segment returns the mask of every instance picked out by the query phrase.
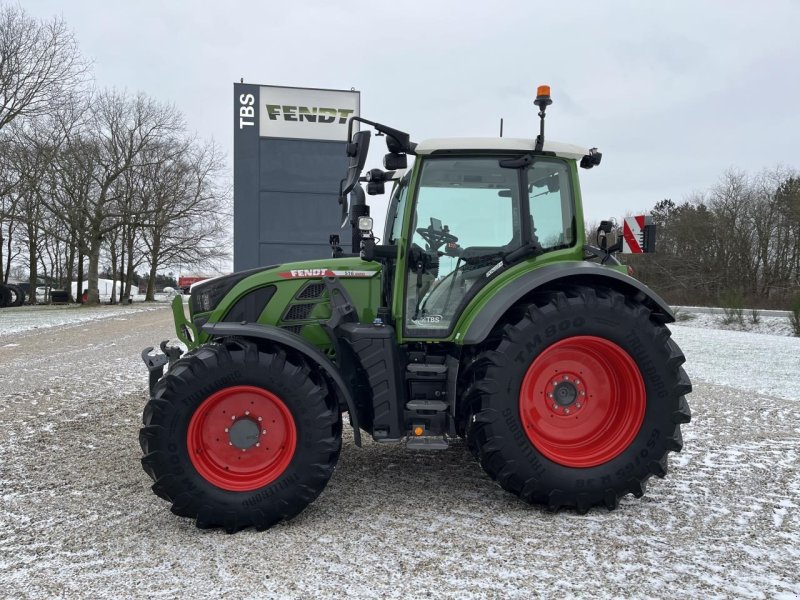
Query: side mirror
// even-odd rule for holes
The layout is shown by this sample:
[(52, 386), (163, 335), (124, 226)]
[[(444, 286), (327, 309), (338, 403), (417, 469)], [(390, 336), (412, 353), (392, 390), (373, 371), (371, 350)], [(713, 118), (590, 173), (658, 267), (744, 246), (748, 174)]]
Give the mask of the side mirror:
[(340, 187), (340, 197), (345, 197), (353, 188), (357, 182), (365, 164), (368, 152), (370, 139), (370, 133), (368, 129), (354, 134), (351, 142), (347, 144), (347, 153), (349, 160), (347, 174)]
[(365, 164), (368, 152), (370, 139), (370, 134), (369, 129), (355, 133), (352, 137), (352, 141), (346, 145), (346, 153), (349, 158), (347, 172), (345, 178), (340, 181), (340, 188), (338, 201), (341, 207), (342, 228), (346, 225), (349, 210), (347, 196), (353, 189), (358, 181)]

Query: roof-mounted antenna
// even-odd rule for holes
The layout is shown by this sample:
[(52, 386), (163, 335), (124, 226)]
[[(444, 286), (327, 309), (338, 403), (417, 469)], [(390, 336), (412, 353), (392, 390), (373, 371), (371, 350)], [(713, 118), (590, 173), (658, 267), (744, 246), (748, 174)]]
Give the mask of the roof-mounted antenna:
[(501, 116), (500, 121), (500, 133), (499, 137), (502, 138), (503, 136), (503, 119)]
[(540, 108), (538, 115), (540, 118), (540, 132), (536, 139), (535, 151), (540, 153), (543, 149), (544, 141), (544, 131), (545, 113), (546, 107), (553, 103), (550, 94), (550, 85), (540, 85), (537, 89), (537, 96), (534, 102), (534, 104)]

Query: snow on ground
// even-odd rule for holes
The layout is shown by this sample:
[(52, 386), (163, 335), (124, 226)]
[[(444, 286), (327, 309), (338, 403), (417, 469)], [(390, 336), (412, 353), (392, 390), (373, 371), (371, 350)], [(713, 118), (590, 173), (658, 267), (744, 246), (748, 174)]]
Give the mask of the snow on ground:
[(747, 309), (743, 313), (743, 322), (725, 323), (725, 314), (699, 312), (689, 309), (678, 309), (678, 325), (688, 327), (697, 327), (709, 329), (718, 329), (772, 335), (795, 336), (788, 317), (783, 314), (777, 315), (771, 314), (779, 311), (760, 312), (755, 323), (751, 312)]
[(683, 322), (670, 325), (675, 340), (687, 356), (686, 370), (693, 382), (701, 381), (800, 402), (800, 338), (722, 330), (689, 326)]
[(102, 306), (88, 307), (78, 305), (50, 305), (26, 306), (0, 309), (0, 346), (5, 338), (10, 335), (32, 330), (75, 325), (100, 319), (114, 318), (123, 320), (134, 313), (159, 309), (164, 306), (151, 304), (145, 305)]
[(0, 571), (0, 597), (27, 598), (73, 597), (320, 598), (586, 598), (797, 598), (800, 594), (800, 408), (800, 369), (794, 368), (800, 340), (678, 325), (671, 329), (686, 353), (695, 388), (689, 397), (694, 421), (683, 427), (685, 451), (671, 455), (670, 472), (665, 480), (652, 480), (643, 499), (624, 498), (617, 512), (595, 509), (582, 517), (569, 510), (553, 514), (521, 502), (489, 481), (460, 442), (443, 452), (422, 453), (370, 443), (358, 450), (348, 432), (336, 472), (320, 498), (294, 520), (262, 533), (247, 530), (231, 537), (219, 531), (202, 531), (170, 513), (167, 504), (153, 495), (139, 463), (138, 430), (146, 393), (146, 373), (137, 354), (171, 334), (170, 312), (166, 310), (130, 313), (127, 321), (102, 319), (76, 327), (19, 333), (12, 348), (0, 344)]

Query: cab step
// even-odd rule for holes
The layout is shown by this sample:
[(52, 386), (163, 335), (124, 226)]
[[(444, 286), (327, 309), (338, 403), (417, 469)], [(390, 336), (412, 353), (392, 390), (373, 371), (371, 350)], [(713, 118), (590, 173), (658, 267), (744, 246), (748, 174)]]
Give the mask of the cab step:
[(431, 400), (412, 400), (407, 402), (405, 406), (407, 411), (417, 411), (415, 412), (423, 411), (440, 412), (447, 411), (449, 407), (447, 403), (443, 401)]
[(414, 436), (408, 438), (406, 445), (408, 449), (415, 450), (443, 450), (447, 449), (449, 445), (446, 438), (437, 436)]

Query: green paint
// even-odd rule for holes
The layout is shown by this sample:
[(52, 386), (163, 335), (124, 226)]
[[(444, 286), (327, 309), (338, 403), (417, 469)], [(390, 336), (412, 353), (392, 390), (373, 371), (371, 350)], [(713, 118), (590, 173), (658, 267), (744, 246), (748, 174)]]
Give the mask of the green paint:
[[(210, 314), (207, 323), (220, 322), (239, 299), (252, 290), (270, 285), (275, 286), (275, 292), (256, 322), (281, 327), (303, 327), (299, 334), (324, 350), (331, 347), (330, 339), (318, 323), (330, 318), (330, 308), (327, 296), (317, 299), (296, 299), (297, 294), (310, 281), (322, 282), (321, 273), (328, 271), (347, 272), (357, 271), (368, 275), (363, 277), (340, 277), (340, 281), (353, 300), (358, 312), (359, 320), (364, 323), (370, 323), (374, 320), (380, 300), (381, 280), (380, 276), (381, 264), (362, 261), (359, 257), (347, 257), (336, 259), (325, 259), (300, 263), (288, 263), (250, 276), (237, 283)], [(285, 319), (288, 309), (295, 304), (314, 304), (313, 309), (303, 321)], [(320, 273), (316, 276), (296, 276), (291, 278), (281, 277), (293, 272), (309, 271)], [(208, 340), (208, 335), (200, 331), (198, 342), (202, 343)], [(185, 320), (180, 323), (176, 312), (176, 330)], [(179, 335), (180, 339), (186, 343), (185, 339)]]
[[(190, 350), (198, 345), (200, 341), (198, 338), (198, 331), (194, 324), (187, 320), (182, 296), (178, 295), (172, 300), (171, 307), (173, 314), (176, 334), (179, 340), (185, 344)], [(188, 328), (192, 334), (193, 341), (186, 336), (184, 328)]]

